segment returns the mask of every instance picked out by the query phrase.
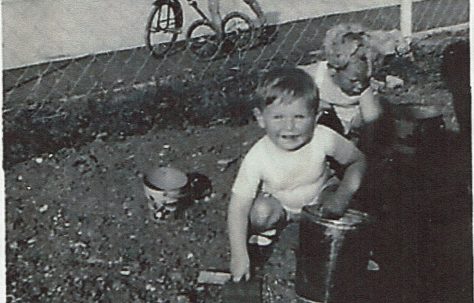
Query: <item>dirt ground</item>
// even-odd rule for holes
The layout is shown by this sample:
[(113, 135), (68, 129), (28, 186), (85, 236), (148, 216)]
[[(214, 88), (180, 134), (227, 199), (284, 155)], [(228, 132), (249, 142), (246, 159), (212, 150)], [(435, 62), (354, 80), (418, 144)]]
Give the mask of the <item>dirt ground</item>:
[[(6, 172), (7, 291), (9, 302), (220, 302), (222, 289), (218, 286), (197, 285), (197, 276), (200, 270), (228, 268), (229, 254), (226, 230), (226, 209), (231, 185), (241, 158), (262, 133), (254, 122), (240, 126), (221, 120), (215, 120), (206, 126), (187, 125), (184, 129), (165, 129), (156, 127), (144, 134), (113, 140), (98, 137), (95, 141), (83, 146), (35, 156), (29, 160), (12, 166)], [(442, 105), (447, 130), (442, 143), (421, 150), (414, 156), (403, 155), (387, 145), (388, 155), (380, 159), (381, 166), (376, 175), (377, 205), (373, 214), (379, 219), (374, 232), (375, 259), (381, 268), (368, 279), (377, 282), (366, 288), (374, 302), (472, 302), (472, 276), (470, 212), (470, 160), (459, 139), (451, 102), (451, 96), (437, 71), (439, 60), (439, 43), (427, 40), (424, 60), (415, 60), (415, 68), (403, 71), (406, 86), (382, 94), (385, 104), (419, 102)], [(188, 173), (197, 172), (206, 176), (212, 181), (212, 195), (193, 202), (181, 218), (165, 220), (159, 223), (152, 221), (143, 190), (142, 177), (148, 167), (171, 165)], [(295, 253), (298, 226), (292, 224), (283, 233), (263, 271), (264, 281), (262, 291), (265, 302), (297, 302), (295, 291)], [(441, 161), (441, 154), (433, 151), (439, 146), (444, 154), (449, 153), (448, 161)]]

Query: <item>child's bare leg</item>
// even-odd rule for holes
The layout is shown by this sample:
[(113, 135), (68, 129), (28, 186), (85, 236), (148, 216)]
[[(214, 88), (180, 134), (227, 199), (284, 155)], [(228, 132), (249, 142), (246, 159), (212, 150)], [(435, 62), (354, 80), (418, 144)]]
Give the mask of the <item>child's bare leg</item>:
[(248, 240), (248, 251), (253, 270), (262, 267), (271, 255), (273, 242), (278, 233), (277, 230), (278, 224), (285, 216), (285, 212), (279, 201), (273, 197), (264, 195), (260, 195), (255, 200), (251, 209), (249, 218), (250, 222), (250, 232), (251, 234)]
[(286, 214), (281, 204), (275, 197), (269, 196), (259, 195), (255, 200), (251, 209), (250, 214), (250, 224), (253, 231), (259, 232), (263, 232), (276, 227), (276, 225), (280, 222), (281, 218)]

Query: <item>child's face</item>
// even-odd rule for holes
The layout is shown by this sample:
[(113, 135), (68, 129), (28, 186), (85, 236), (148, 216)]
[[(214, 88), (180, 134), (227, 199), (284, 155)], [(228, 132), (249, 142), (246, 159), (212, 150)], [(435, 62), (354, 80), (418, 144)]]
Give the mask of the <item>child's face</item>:
[(359, 63), (349, 63), (346, 68), (340, 70), (336, 70), (333, 75), (334, 82), (340, 87), (342, 91), (348, 95), (356, 95), (360, 94), (368, 87), (369, 83), (368, 71), (368, 67), (366, 63), (361, 62)]
[(262, 113), (258, 108), (254, 112), (260, 127), (264, 128), (271, 141), (279, 148), (288, 151), (293, 151), (298, 149), (310, 142), (313, 135), (315, 124), (315, 110), (311, 108), (307, 101), (302, 99), (298, 99), (288, 104), (278, 102), (278, 100), (265, 108)]

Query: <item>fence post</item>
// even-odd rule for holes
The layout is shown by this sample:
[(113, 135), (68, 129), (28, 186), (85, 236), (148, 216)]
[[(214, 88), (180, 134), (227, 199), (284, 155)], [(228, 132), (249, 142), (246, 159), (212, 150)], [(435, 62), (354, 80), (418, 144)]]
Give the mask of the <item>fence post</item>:
[(412, 0), (401, 0), (400, 17), (400, 29), (403, 36), (404, 37), (411, 37), (412, 33)]

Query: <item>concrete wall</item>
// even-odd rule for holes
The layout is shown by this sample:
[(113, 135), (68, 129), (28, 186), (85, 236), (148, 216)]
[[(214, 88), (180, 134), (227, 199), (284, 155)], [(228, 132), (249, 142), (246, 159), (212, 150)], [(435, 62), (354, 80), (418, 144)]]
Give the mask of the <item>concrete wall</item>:
[[(3, 68), (7, 69), (60, 59), (136, 47), (144, 45), (144, 34), (147, 17), (152, 6), (152, 0), (2, 0), (3, 62)], [(328, 14), (366, 9), (397, 4), (400, 0), (300, 0), (296, 1), (288, 0), (259, 0), (271, 23), (284, 23), (290, 21), (315, 17)], [(251, 11), (242, 0), (221, 0), (221, 13), (225, 14), (232, 10), (238, 10), (252, 15)], [(186, 27), (198, 16), (187, 4), (183, 3)], [(207, 11), (207, 1), (201, 0), (199, 5)]]

